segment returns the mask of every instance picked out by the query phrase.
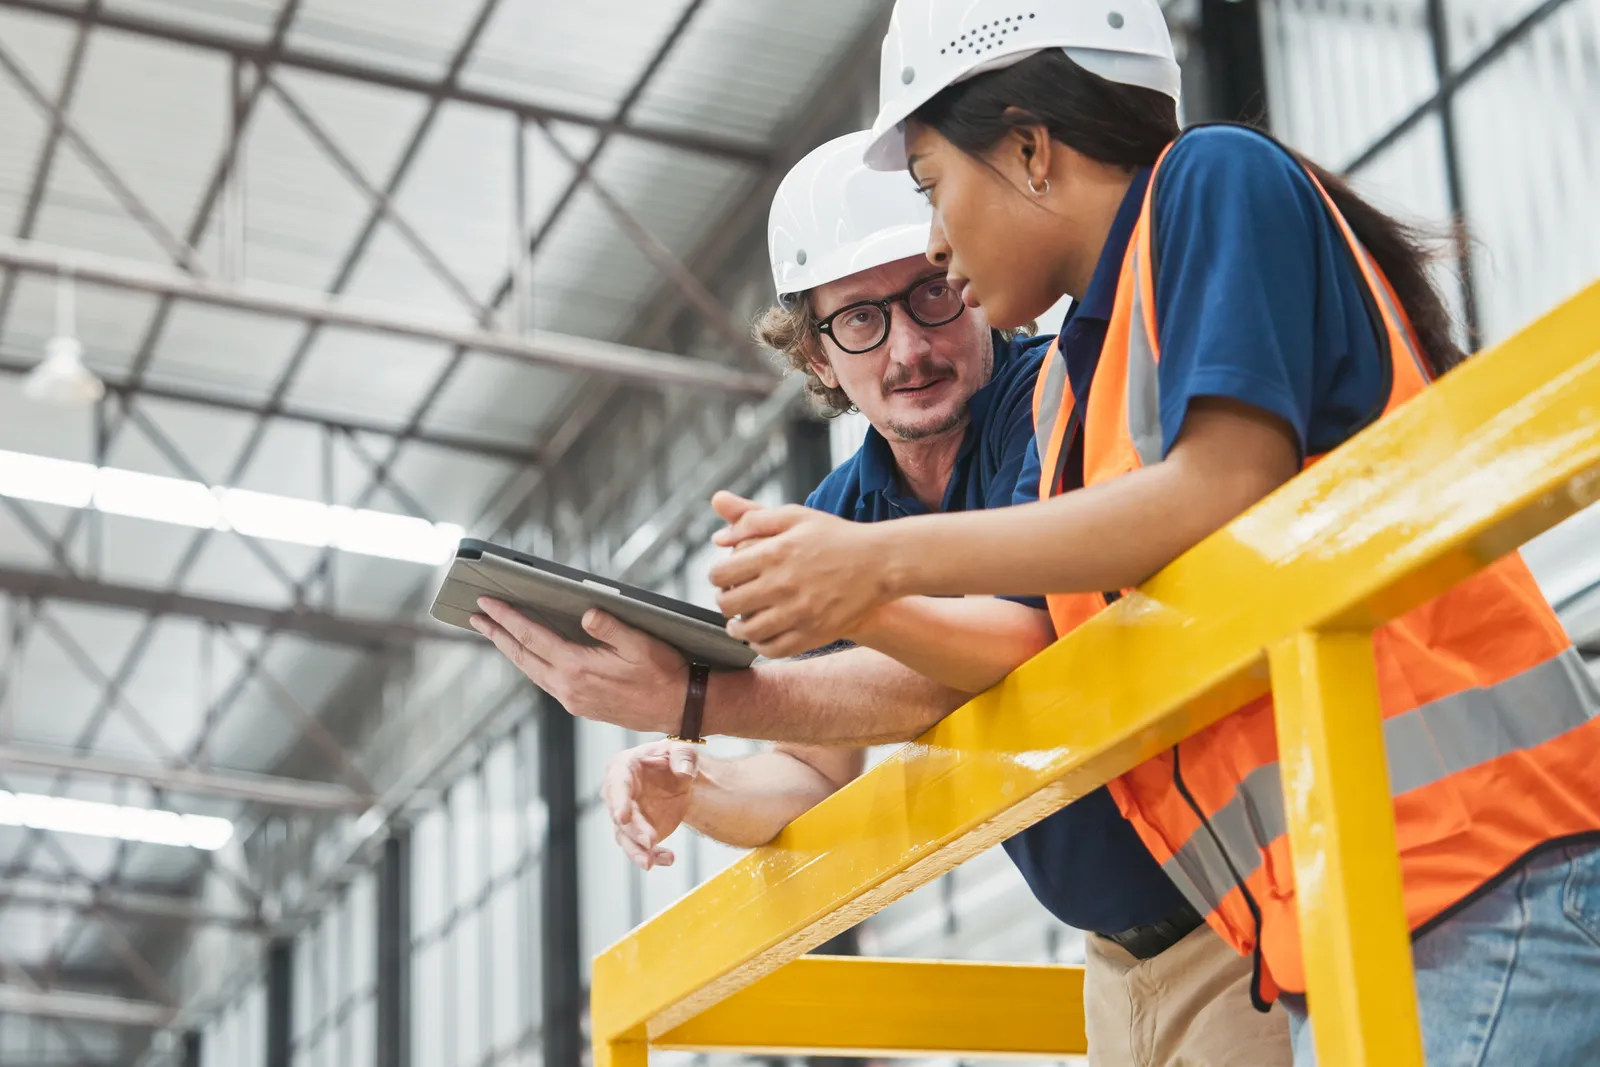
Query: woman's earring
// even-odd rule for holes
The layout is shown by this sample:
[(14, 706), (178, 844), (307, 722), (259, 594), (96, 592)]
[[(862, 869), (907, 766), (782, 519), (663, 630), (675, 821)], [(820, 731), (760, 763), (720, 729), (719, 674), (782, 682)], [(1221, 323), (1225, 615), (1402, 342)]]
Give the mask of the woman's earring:
[(1036, 186), (1034, 180), (1030, 177), (1027, 184), (1030, 192), (1036, 196), (1040, 196), (1048, 194), (1051, 188), (1049, 179), (1046, 178), (1042, 189)]

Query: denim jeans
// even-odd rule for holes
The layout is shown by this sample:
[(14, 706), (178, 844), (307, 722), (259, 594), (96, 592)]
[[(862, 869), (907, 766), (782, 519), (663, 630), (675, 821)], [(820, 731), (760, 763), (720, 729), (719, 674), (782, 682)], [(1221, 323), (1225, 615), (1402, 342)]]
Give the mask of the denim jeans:
[[(1427, 1067), (1576, 1067), (1600, 1064), (1600, 846), (1587, 844), (1551, 849), (1528, 862), (1491, 891), (1414, 941), (1413, 952)], [(1295, 1067), (1316, 1067), (1312, 1028), (1303, 997), (1286, 997)]]

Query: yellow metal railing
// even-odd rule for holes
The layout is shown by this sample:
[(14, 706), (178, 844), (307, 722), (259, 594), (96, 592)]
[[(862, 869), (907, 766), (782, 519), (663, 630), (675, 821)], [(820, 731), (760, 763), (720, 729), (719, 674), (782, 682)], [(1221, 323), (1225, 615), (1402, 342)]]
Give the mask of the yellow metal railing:
[(1423, 602), (1600, 497), (1600, 284), (1596, 284), (1348, 443), (1098, 616), (791, 825), (773, 845), (755, 851), (604, 952), (594, 963), (591, 1014), (597, 1067), (641, 1067), (655, 1048), (908, 1055), (947, 1054), (1058, 1057), (1084, 1051), (1080, 972), (1071, 968), (800, 957), (835, 934), (1192, 733), (1273, 686), (1281, 762), (1320, 1063), (1345, 1066), (1421, 1067), (1422, 1057), (1369, 635), (1375, 626)]

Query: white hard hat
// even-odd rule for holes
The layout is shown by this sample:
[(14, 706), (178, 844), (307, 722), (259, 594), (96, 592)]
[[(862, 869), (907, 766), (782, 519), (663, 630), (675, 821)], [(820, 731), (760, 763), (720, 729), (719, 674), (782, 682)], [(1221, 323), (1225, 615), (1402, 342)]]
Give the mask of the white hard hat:
[(882, 48), (879, 109), (865, 157), (868, 165), (880, 170), (903, 170), (907, 164), (903, 124), (914, 112), (943, 89), (978, 74), (1007, 67), (1048, 48), (1062, 48), (1077, 64), (1107, 80), (1157, 90), (1178, 101), (1181, 76), (1159, 0), (897, 0)]
[(769, 217), (768, 244), (774, 283), (780, 302), (789, 307), (797, 295), (825, 283), (925, 252), (929, 239), (932, 209), (906, 173), (888, 174), (869, 169), (862, 160), (870, 133), (863, 131), (837, 138), (811, 151), (790, 170), (778, 188)]

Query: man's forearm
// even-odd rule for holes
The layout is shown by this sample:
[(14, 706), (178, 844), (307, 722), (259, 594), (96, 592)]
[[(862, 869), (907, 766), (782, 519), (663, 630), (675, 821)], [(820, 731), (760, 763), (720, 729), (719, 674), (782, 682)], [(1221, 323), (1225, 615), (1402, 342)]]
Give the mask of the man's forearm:
[(718, 841), (738, 847), (753, 848), (770, 842), (788, 823), (816, 805), (860, 771), (863, 758), (858, 750), (835, 750), (805, 758), (795, 750), (778, 750), (731, 761), (702, 755), (685, 822), (695, 830)]
[(1048, 613), (1025, 605), (990, 597), (937, 598), (911, 597), (892, 602), (878, 611), (856, 635), (861, 643), (893, 657), (916, 671), (960, 691), (975, 694), (994, 686), (1013, 670), (1048, 646), (1055, 637)]
[(709, 683), (704, 723), (706, 733), (810, 744), (860, 746), (908, 741), (916, 737), (968, 700), (968, 695), (926, 678), (884, 654), (868, 648), (852, 648), (831, 654), (764, 664), (748, 670), (713, 673)]

